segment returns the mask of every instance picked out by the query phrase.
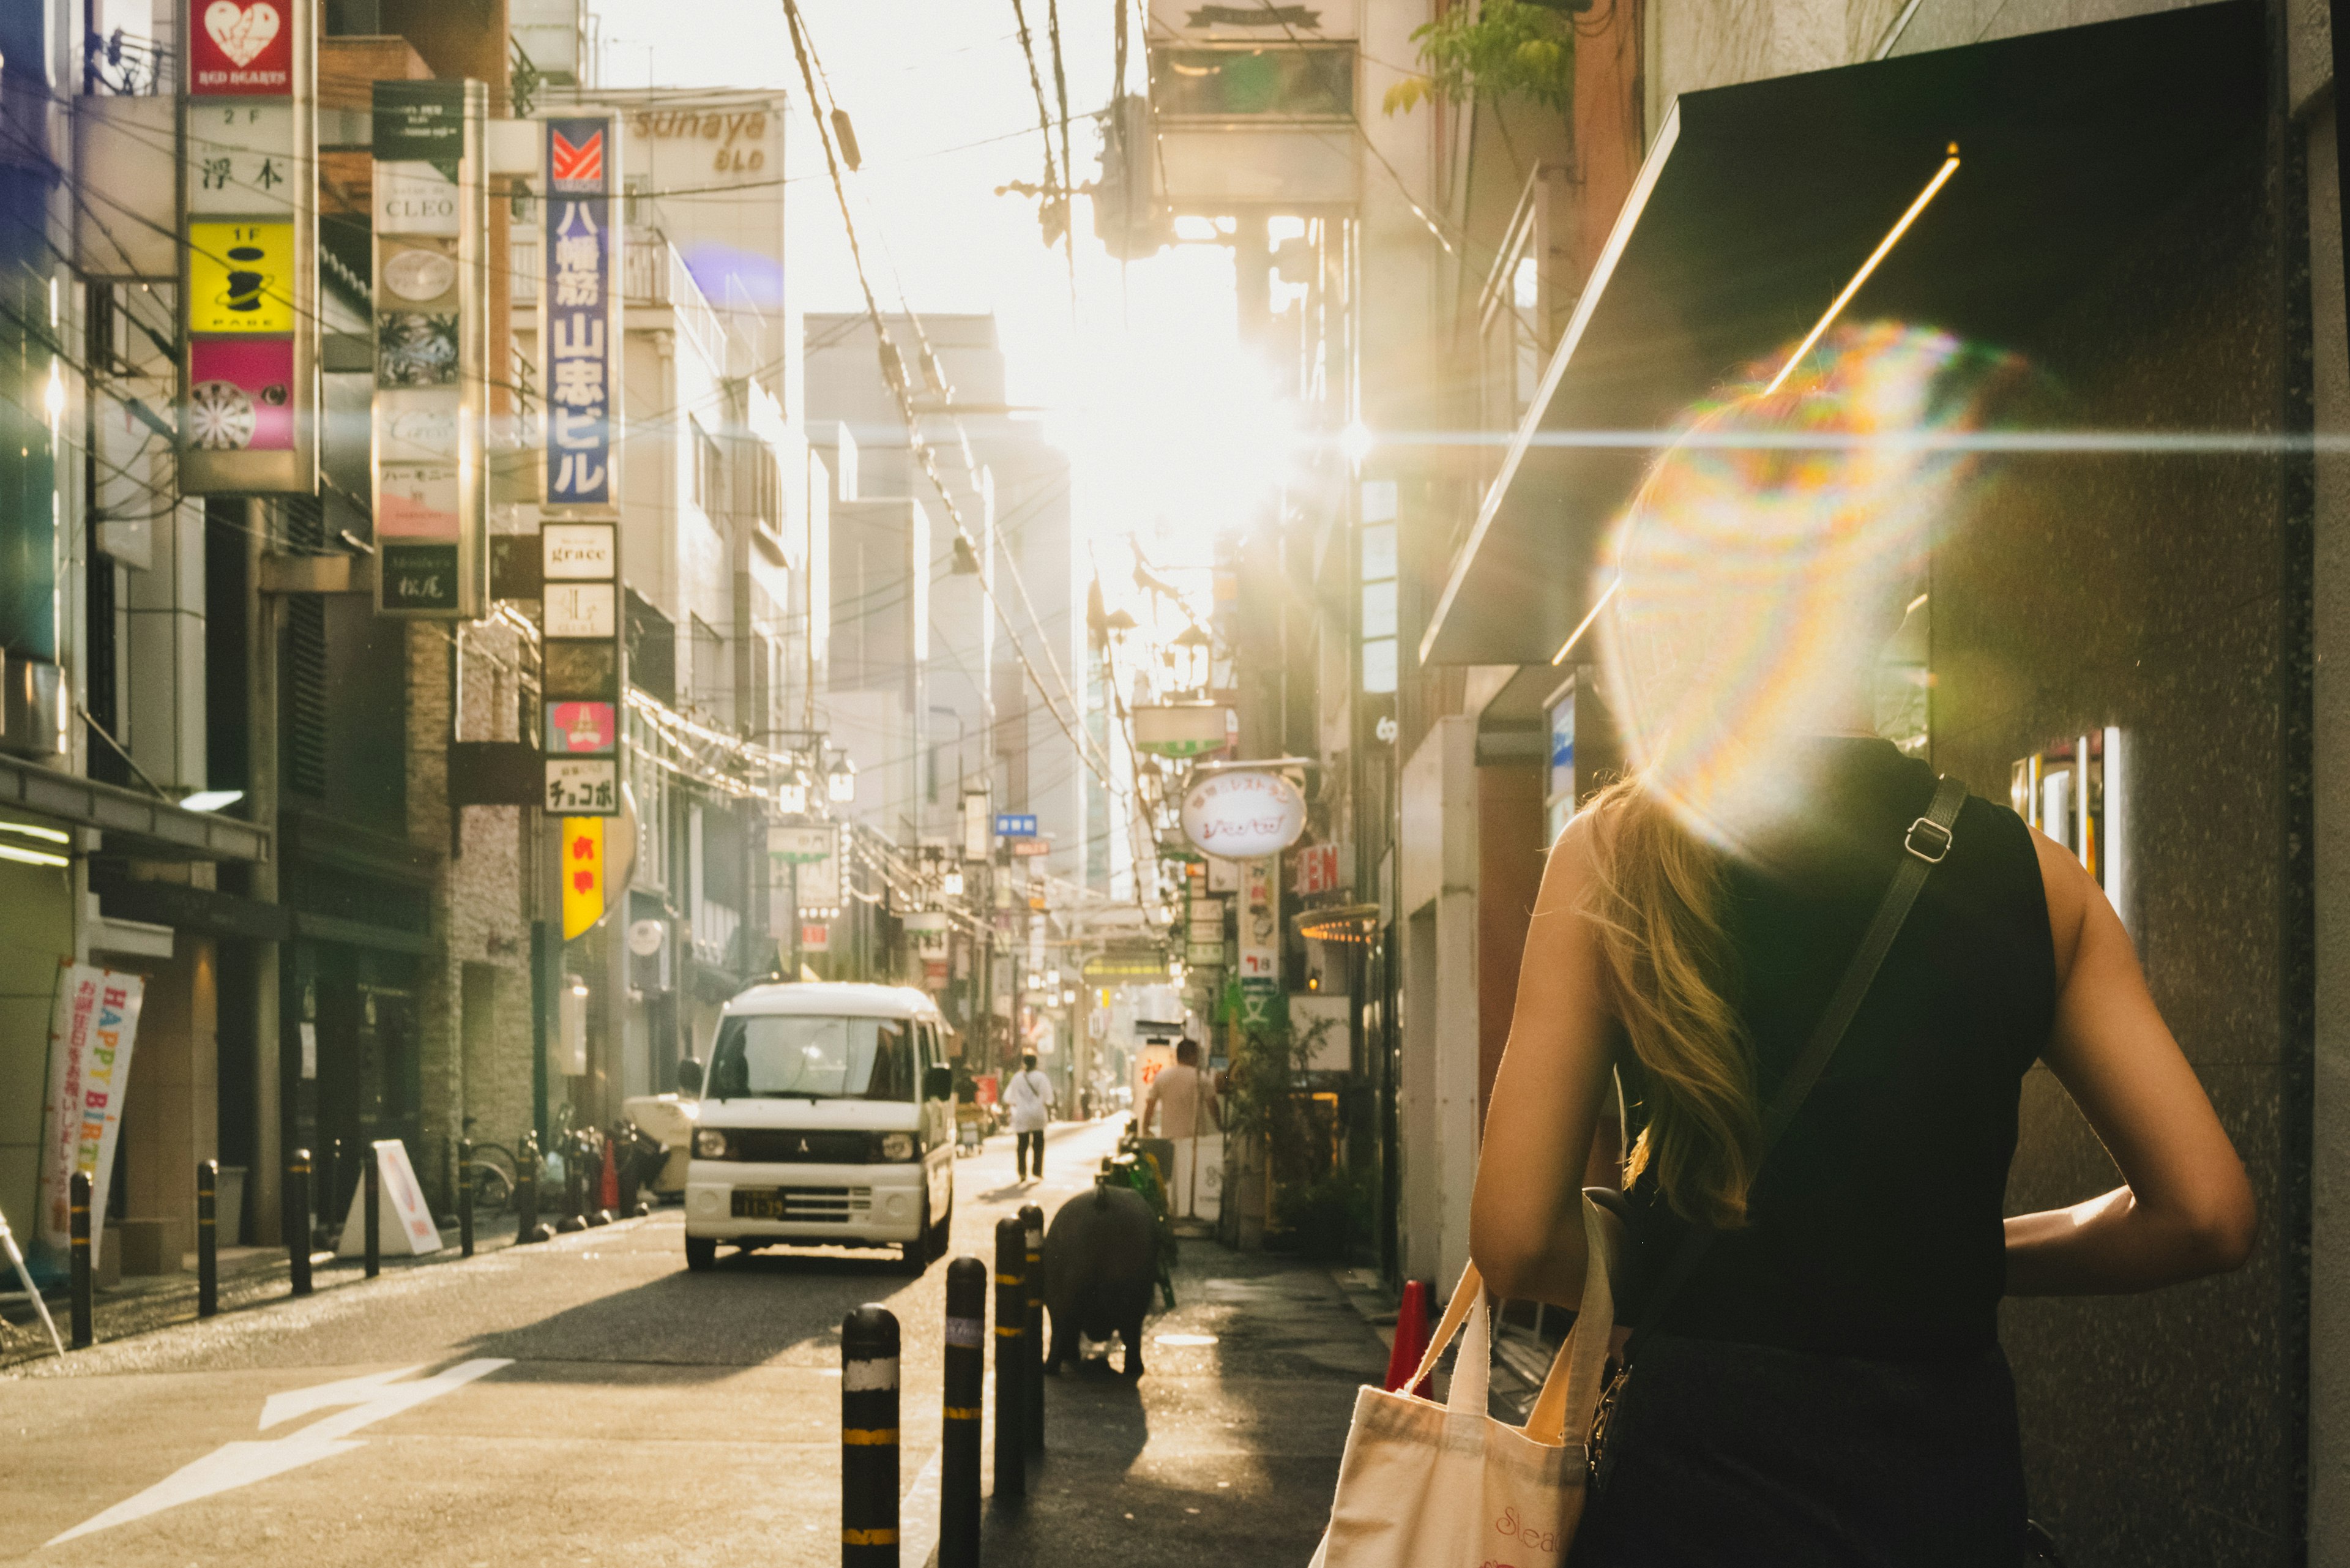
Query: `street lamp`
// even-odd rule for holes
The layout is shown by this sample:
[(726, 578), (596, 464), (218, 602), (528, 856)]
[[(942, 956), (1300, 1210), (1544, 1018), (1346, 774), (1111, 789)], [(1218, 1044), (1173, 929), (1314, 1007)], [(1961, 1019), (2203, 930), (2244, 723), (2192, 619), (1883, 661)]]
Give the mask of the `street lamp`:
[(795, 766), (781, 779), (777, 788), (777, 805), (785, 815), (804, 815), (808, 809), (808, 782), (805, 769)]
[(837, 805), (854, 802), (856, 795), (856, 771), (854, 762), (844, 753), (836, 759), (827, 774), (828, 798)]
[(941, 892), (949, 898), (962, 896), (964, 889), (963, 873), (959, 868), (951, 866), (943, 874), (941, 880)]

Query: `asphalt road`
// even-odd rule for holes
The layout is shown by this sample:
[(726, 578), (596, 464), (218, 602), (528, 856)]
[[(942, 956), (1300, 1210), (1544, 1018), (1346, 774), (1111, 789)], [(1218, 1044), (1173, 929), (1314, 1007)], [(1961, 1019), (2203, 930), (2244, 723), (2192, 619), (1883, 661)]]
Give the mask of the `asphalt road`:
[[(140, 1335), (0, 1374), (0, 1561), (160, 1565), (637, 1563), (833, 1563), (838, 1559), (839, 1323), (854, 1305), (879, 1300), (901, 1319), (907, 1568), (919, 1568), (934, 1536), (944, 1263), (910, 1278), (885, 1253), (723, 1253), (713, 1273), (688, 1275), (676, 1210), (638, 1220), (443, 1265), (400, 1270), (368, 1284)], [(1385, 1352), (1322, 1269), (1192, 1243), (1178, 1277), (1179, 1309), (1151, 1320), (1150, 1374), (1139, 1388), (1097, 1376), (1061, 1378), (1047, 1396), (1052, 1449), (1037, 1467), (1026, 1505), (989, 1510), (990, 1563), (1304, 1563), (1326, 1511), (1356, 1383), (1379, 1375)], [(1051, 1209), (1086, 1188), (1116, 1124), (1056, 1128), (1045, 1184), (1015, 1183), (1008, 1136), (959, 1164), (953, 1251), (988, 1257), (995, 1219), (1031, 1200)]]

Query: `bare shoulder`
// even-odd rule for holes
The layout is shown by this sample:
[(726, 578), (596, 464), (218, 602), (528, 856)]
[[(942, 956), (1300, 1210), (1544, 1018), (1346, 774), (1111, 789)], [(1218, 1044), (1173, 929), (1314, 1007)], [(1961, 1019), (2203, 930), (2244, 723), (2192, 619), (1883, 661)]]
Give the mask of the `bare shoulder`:
[(2071, 852), (2036, 829), (2028, 829), (2037, 858), (2047, 906), (2054, 955), (2057, 988), (2061, 992), (2073, 970), (2092, 910), (2103, 899), (2103, 893), (2089, 872)]
[(1534, 914), (1538, 917), (1575, 912), (1596, 874), (1596, 839), (1601, 829), (1595, 814), (1585, 810), (1573, 816), (1548, 851)]

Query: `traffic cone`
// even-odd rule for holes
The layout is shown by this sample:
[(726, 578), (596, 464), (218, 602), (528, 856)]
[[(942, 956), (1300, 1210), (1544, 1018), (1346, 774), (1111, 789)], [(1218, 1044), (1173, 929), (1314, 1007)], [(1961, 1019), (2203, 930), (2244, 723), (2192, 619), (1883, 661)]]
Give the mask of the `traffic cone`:
[(609, 1212), (617, 1212), (619, 1206), (618, 1172), (611, 1138), (604, 1139), (598, 1208)]
[[(1425, 1281), (1409, 1279), (1404, 1285), (1389, 1365), (1382, 1387), (1390, 1392), (1399, 1390), (1416, 1369), (1426, 1351), (1430, 1334), (1428, 1307), (1429, 1288)], [(1413, 1392), (1422, 1397), (1432, 1397), (1430, 1379), (1423, 1379)]]

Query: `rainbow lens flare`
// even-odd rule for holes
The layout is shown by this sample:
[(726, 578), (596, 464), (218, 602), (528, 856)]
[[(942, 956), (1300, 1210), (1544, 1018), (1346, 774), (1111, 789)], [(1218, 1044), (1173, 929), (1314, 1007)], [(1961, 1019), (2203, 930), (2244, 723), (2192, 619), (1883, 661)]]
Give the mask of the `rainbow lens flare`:
[[(1955, 518), (1979, 461), (1972, 453), (1896, 438), (1977, 429), (1998, 395), (2022, 377), (2020, 360), (1970, 346), (1946, 333), (1893, 323), (1847, 325), (1820, 341), (1770, 394), (1784, 354), (1686, 413), (1617, 526), (1593, 593), (1613, 589), (1596, 627), (1602, 675), (1635, 770), (1705, 837), (1730, 846), (1799, 802), (1786, 748), (1798, 736), (1836, 729), (1862, 713), (1877, 653), (1922, 586), (1929, 551)], [(1773, 445), (1740, 446), (1742, 433), (1771, 434)], [(1824, 438), (1819, 448), (1784, 442), (1787, 433)]]

